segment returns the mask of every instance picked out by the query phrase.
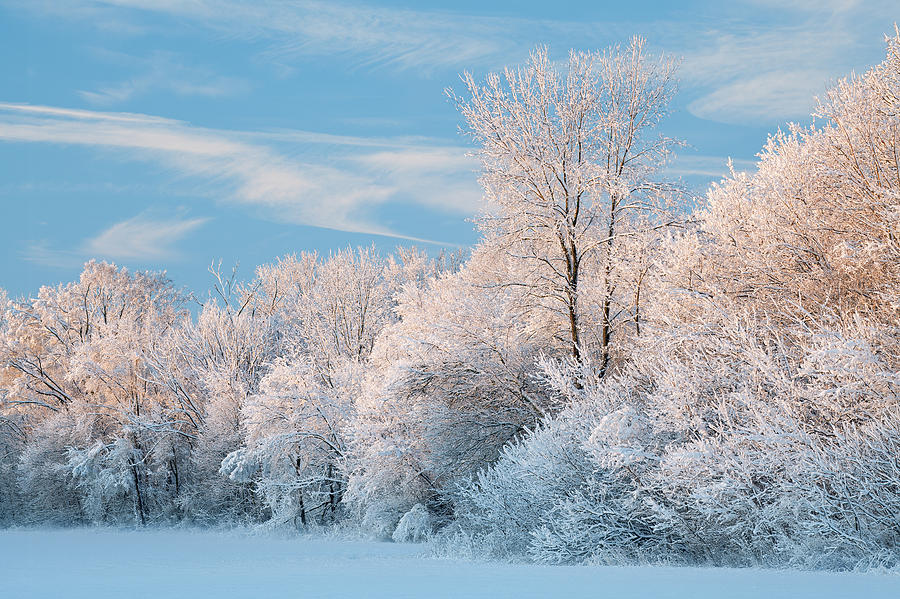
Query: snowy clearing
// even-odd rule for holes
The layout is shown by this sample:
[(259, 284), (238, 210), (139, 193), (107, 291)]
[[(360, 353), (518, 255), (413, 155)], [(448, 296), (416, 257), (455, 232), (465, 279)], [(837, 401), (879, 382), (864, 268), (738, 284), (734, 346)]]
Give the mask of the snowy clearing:
[(88, 597), (95, 599), (106, 597), (380, 597), (657, 597), (778, 597), (792, 598), (862, 597), (900, 597), (900, 577), (888, 575), (689, 568), (585, 567), (541, 566), (436, 560), (425, 556), (426, 546), (385, 543), (284, 537), (235, 532), (176, 530), (123, 530), (99, 529), (41, 530), (0, 530), (0, 562), (2, 566), (0, 593), (3, 597)]

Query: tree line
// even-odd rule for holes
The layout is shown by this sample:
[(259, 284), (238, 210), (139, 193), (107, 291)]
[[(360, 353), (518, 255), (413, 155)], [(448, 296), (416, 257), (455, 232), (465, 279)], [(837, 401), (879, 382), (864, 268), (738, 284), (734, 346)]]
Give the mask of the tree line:
[(371, 248), (283, 257), (242, 283), (217, 271), (213, 292), (193, 318), (188, 297), (163, 275), (89, 261), (79, 280), (5, 303), (0, 322), (0, 517), (2, 523), (260, 523), (296, 527), (352, 526), (375, 536), (403, 541), (430, 537), (468, 554), (556, 562), (662, 562), (843, 568), (897, 565), (900, 541), (900, 34), (888, 38), (885, 62), (839, 83), (818, 101), (813, 125), (792, 125), (769, 138), (752, 173), (734, 172), (696, 199), (664, 174), (679, 141), (658, 134), (676, 87), (676, 61), (647, 53), (642, 39), (601, 52), (573, 52), (560, 64), (539, 47), (522, 66), (478, 80), (465, 73), (462, 96), (450, 91), (481, 158), (485, 210), (478, 220), (483, 239), (467, 254), (432, 256), (406, 248), (384, 257)]

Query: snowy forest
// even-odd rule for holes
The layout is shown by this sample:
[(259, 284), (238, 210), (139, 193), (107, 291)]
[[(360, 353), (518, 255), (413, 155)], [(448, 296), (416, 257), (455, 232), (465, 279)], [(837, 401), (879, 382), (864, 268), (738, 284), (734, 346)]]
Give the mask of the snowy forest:
[(885, 62), (839, 82), (819, 100), (812, 122), (772, 133), (752, 173), (736, 171), (697, 198), (665, 170), (683, 142), (660, 134), (677, 85), (677, 60), (648, 52), (642, 39), (601, 52), (573, 52), (559, 63), (538, 47), (522, 65), (479, 79), (467, 73), (449, 95), (481, 162), (480, 242), (468, 252), (435, 255), (409, 248), (385, 256), (370, 248), (290, 255), (258, 267), (249, 281), (216, 267), (209, 297), (195, 298), (159, 272), (133, 272), (105, 262), (89, 261), (77, 281), (41, 288), (36, 297), (0, 300), (0, 525), (255, 526), (316, 531), (339, 529), (398, 542), (432, 541), (443, 551), (472, 557), (556, 563), (650, 563), (849, 569), (900, 565), (900, 33), (886, 40)]

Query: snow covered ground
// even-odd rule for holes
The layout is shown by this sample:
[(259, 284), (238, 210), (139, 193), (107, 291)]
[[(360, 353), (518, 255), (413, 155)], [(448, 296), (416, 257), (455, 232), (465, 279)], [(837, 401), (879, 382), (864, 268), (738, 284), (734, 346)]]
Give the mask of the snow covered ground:
[(492, 597), (725, 598), (759, 597), (763, 598), (900, 597), (900, 576), (873, 574), (846, 574), (722, 569), (536, 566), (437, 560), (423, 556), (427, 548), (417, 545), (282, 537), (248, 533), (177, 530), (122, 530), (100, 529), (48, 530), (0, 530), (0, 597), (19, 598), (56, 597), (76, 598), (209, 597), (218, 599), (234, 597)]

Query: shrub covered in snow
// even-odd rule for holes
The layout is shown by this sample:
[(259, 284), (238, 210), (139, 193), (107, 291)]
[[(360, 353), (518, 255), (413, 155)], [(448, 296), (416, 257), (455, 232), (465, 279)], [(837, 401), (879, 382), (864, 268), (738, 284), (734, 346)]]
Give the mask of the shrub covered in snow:
[[(765, 340), (766, 332), (757, 320), (746, 320), (703, 335), (670, 334), (668, 343), (656, 339), (657, 353), (646, 353), (623, 373), (578, 389), (569, 385), (571, 405), (520, 442), (508, 447), (495, 465), (458, 490), (457, 506), (460, 522), (489, 551), (501, 556), (526, 555), (541, 561), (574, 561), (644, 559), (736, 565), (797, 565), (809, 567), (850, 568), (862, 563), (898, 564), (900, 490), (900, 416), (897, 343), (889, 337), (849, 339), (840, 334), (799, 333), (790, 343), (783, 338)], [(561, 384), (574, 380), (572, 369), (550, 365), (547, 377)]]
[(391, 537), (396, 542), (421, 542), (427, 539), (432, 532), (432, 520), (427, 508), (420, 503), (415, 505), (406, 513), (400, 519)]

